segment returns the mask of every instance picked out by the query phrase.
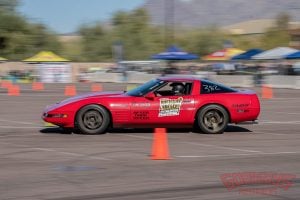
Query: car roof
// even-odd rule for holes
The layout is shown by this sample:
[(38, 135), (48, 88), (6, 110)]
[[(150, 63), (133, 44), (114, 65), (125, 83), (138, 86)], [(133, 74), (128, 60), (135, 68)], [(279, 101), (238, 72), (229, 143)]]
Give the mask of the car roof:
[(164, 76), (158, 77), (159, 80), (168, 81), (184, 81), (182, 82), (189, 81), (195, 81), (195, 80), (199, 81), (202, 79), (193, 76), (187, 75), (167, 75), (169, 76)]

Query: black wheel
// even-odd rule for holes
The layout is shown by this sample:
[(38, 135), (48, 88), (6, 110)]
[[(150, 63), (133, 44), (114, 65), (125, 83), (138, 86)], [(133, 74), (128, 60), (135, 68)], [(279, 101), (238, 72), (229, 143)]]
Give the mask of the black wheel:
[(110, 123), (110, 116), (107, 110), (104, 108), (100, 106), (96, 105), (88, 105), (79, 110), (79, 111), (76, 116), (76, 125), (80, 132), (84, 134), (90, 134), (94, 135), (95, 134), (104, 134), (106, 131)]
[(229, 117), (227, 111), (222, 107), (221, 106), (212, 104), (204, 107), (198, 112), (197, 119), (197, 123), (200, 129), (203, 133), (212, 134), (219, 134), (223, 133), (226, 128), (229, 121)]

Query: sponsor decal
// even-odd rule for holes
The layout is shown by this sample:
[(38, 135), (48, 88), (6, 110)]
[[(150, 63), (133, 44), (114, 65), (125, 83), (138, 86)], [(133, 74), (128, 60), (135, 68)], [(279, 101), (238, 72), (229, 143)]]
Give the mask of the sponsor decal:
[(135, 107), (150, 107), (150, 103), (133, 103), (132, 106)]
[(133, 114), (133, 119), (138, 120), (148, 120), (149, 118), (149, 112), (147, 111), (134, 111)]
[(249, 104), (232, 104), (232, 107), (237, 109), (237, 112), (240, 113), (245, 113), (249, 112), (248, 106), (249, 108)]
[(111, 103), (110, 106), (113, 107), (128, 107), (128, 104), (120, 103)]
[(209, 85), (203, 84), (203, 88), (206, 93), (211, 93), (217, 91), (221, 90), (220, 89), (217, 85)]
[(219, 176), (228, 191), (237, 191), (243, 195), (272, 195), (276, 194), (280, 189), (286, 191), (294, 185), (293, 180), (297, 176), (294, 174), (287, 173), (265, 172), (241, 172), (237, 173), (226, 173)]
[(183, 101), (183, 97), (180, 97), (176, 99), (162, 98), (160, 100), (159, 117), (172, 116), (174, 116), (179, 115), (181, 107)]
[(249, 104), (233, 104), (232, 107), (235, 108), (244, 108), (249, 106)]
[(237, 109), (237, 112), (240, 113), (246, 113), (250, 111), (247, 109), (243, 110), (245, 109)]

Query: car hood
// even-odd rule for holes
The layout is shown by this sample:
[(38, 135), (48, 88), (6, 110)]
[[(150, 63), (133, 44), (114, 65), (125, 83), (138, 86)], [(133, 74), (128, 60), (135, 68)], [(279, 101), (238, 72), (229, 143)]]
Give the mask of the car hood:
[(115, 92), (97, 92), (89, 93), (72, 97), (62, 101), (61, 103), (68, 103), (84, 99), (89, 98), (91, 98), (96, 97), (94, 98), (101, 97), (112, 96), (124, 94), (124, 91), (119, 91)]
[(65, 105), (73, 103), (87, 98), (96, 98), (114, 96), (121, 95), (125, 94), (124, 91), (115, 91), (111, 92), (97, 92), (89, 93), (72, 97), (64, 100), (53, 105), (48, 106), (46, 109), (47, 110), (52, 110), (56, 108), (61, 107)]

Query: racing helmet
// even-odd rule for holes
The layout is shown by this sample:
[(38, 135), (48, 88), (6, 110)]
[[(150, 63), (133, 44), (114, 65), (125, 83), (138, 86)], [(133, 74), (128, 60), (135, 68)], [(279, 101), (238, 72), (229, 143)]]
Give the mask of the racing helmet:
[(169, 85), (172, 87), (172, 92), (176, 95), (184, 94), (184, 92), (185, 88), (183, 83), (173, 83)]

